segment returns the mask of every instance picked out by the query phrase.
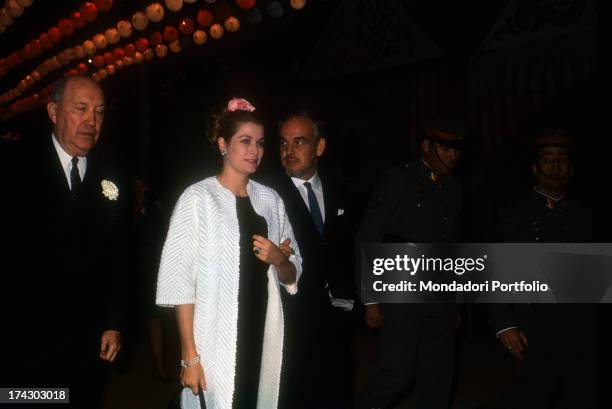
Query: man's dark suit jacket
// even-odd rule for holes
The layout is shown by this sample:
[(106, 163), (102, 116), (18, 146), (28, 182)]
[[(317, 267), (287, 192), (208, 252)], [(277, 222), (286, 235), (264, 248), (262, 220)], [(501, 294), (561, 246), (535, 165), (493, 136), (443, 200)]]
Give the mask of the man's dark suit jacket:
[[(18, 143), (6, 157), (0, 177), (4, 191), (3, 204), (6, 209), (2, 216), (5, 231), (3, 247), (8, 250), (2, 264), (4, 287), (2, 315), (6, 326), (3, 332), (3, 342), (9, 346), (2, 353), (3, 369), (3, 386), (66, 386), (79, 377), (85, 379), (91, 375), (99, 364), (100, 337), (103, 331), (112, 329), (121, 330), (125, 297), (124, 270), (126, 263), (126, 215), (123, 197), (124, 189), (117, 177), (106, 171), (99, 157), (93, 152), (88, 155), (86, 171), (77, 198), (73, 200), (65, 174), (50, 135)], [(113, 181), (120, 191), (117, 200), (111, 200), (102, 193), (102, 180)]]
[[(299, 283), (297, 296), (283, 297), (286, 334), (284, 361), (283, 365), (288, 388), (297, 387), (300, 398), (296, 397), (283, 399), (282, 394), (286, 396), (287, 388), (281, 393), (281, 403), (289, 401), (288, 406), (293, 407), (309, 396), (322, 396), (321, 384), (327, 373), (335, 378), (334, 386), (350, 377), (350, 367), (337, 368), (338, 364), (330, 361), (329, 355), (348, 354), (350, 350), (350, 332), (351, 314), (330, 306), (329, 291), (335, 298), (354, 299), (354, 292), (352, 244), (353, 240), (346, 214), (338, 215), (346, 209), (340, 192), (320, 174), (323, 190), (325, 213), (324, 233), (322, 237), (314, 223), (308, 207), (289, 176), (283, 173), (264, 181), (278, 192), (283, 200), (303, 261), (303, 271)], [(342, 353), (335, 348), (342, 348)], [(351, 358), (347, 355), (344, 360)]]

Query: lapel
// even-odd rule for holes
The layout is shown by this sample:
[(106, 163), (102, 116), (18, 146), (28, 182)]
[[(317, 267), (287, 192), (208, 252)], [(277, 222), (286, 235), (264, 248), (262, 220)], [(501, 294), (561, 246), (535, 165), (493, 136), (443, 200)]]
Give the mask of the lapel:
[(319, 172), (319, 178), (320, 178), (323, 190), (325, 217), (324, 230), (323, 237), (328, 236), (334, 225), (336, 221), (337, 217), (337, 207), (336, 198), (331, 188), (324, 177)]
[(88, 155), (87, 160), (87, 166), (84, 178), (83, 179), (80, 190), (81, 190), (81, 194), (78, 198), (91, 198), (95, 197), (96, 193), (96, 189), (102, 189), (99, 185), (99, 176), (98, 172), (97, 161), (95, 155)]
[[(288, 212), (296, 218), (296, 223), (291, 223), (297, 225), (297, 223), (307, 229), (309, 234), (312, 235), (320, 236), (319, 232), (315, 225), (310, 212), (299, 191), (293, 182), (290, 176), (283, 174), (282, 181), (283, 179), (283, 190), (285, 190), (286, 201), (286, 205), (288, 208)], [(298, 226), (294, 226), (295, 229)]]
[(54, 146), (50, 135), (46, 135), (44, 140), (38, 145), (39, 165), (37, 174), (32, 177), (42, 181), (46, 181), (45, 186), (41, 187), (48, 192), (47, 199), (56, 202), (63, 202), (67, 200), (71, 200), (70, 190), (67, 179), (57, 152)]

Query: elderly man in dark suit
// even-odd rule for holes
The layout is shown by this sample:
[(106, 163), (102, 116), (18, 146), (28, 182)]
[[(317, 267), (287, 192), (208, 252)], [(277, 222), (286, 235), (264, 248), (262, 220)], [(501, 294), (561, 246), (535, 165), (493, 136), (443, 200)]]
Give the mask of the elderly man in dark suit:
[(10, 156), (6, 171), (2, 172), (9, 215), (4, 221), (10, 241), (3, 268), (5, 283), (10, 291), (2, 300), (12, 304), (2, 310), (7, 326), (2, 340), (9, 345), (3, 351), (2, 386), (37, 387), (70, 387), (70, 402), (77, 407), (94, 408), (100, 406), (105, 382), (103, 361), (114, 361), (121, 347), (121, 332), (124, 283), (121, 273), (126, 263), (123, 254), (126, 233), (124, 229), (123, 192), (116, 177), (107, 171), (93, 149), (98, 142), (104, 117), (105, 102), (102, 90), (96, 82), (86, 76), (71, 76), (57, 80), (46, 109), (52, 124), (52, 133), (24, 141)]
[(351, 404), (351, 321), (354, 295), (353, 280), (351, 276), (352, 242), (346, 220), (345, 210), (340, 191), (318, 170), (318, 163), (325, 150), (326, 140), (320, 133), (319, 123), (313, 119), (309, 113), (303, 111), (289, 115), (280, 124), (280, 150), (281, 162), (285, 172), (269, 181), (283, 199), (297, 242), (289, 245), (299, 247), (303, 260), (303, 269), (297, 298), (283, 300), (286, 312), (286, 334), (287, 340), (283, 366), (285, 371), (281, 391), (281, 407), (317, 409), (322, 408), (345, 408)]

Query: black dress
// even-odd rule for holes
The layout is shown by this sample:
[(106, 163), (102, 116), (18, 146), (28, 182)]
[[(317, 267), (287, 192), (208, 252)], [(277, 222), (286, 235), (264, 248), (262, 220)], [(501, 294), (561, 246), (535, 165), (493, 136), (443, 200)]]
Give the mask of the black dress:
[(235, 382), (233, 408), (238, 409), (256, 408), (257, 402), (257, 397), (263, 345), (265, 319), (268, 296), (267, 286), (268, 282), (267, 273), (268, 265), (256, 258), (253, 252), (253, 241), (252, 236), (256, 234), (267, 237), (267, 224), (264, 218), (258, 215), (254, 210), (250, 201), (249, 197), (237, 197), (237, 211), (240, 233), (240, 248), (238, 325)]

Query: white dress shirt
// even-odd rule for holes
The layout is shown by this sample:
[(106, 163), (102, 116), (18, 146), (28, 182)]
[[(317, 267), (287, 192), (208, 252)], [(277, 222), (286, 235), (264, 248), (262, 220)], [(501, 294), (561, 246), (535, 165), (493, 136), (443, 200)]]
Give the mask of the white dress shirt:
[[(71, 182), (70, 175), (72, 168), (72, 158), (61, 146), (57, 140), (54, 134), (52, 132), (52, 138), (53, 144), (55, 148), (59, 158), (66, 177), (69, 188), (71, 189)], [(81, 180), (84, 180), (84, 176), (86, 171), (87, 163), (87, 157), (78, 157), (79, 160), (77, 166)]]
[(323, 192), (322, 184), (320, 178), (316, 172), (310, 179), (306, 180), (301, 179), (296, 177), (291, 177), (292, 181), (298, 190), (309, 211), (310, 210), (307, 190), (303, 183), (309, 182), (314, 192), (320, 209), (323, 222), (325, 222), (325, 212)]

